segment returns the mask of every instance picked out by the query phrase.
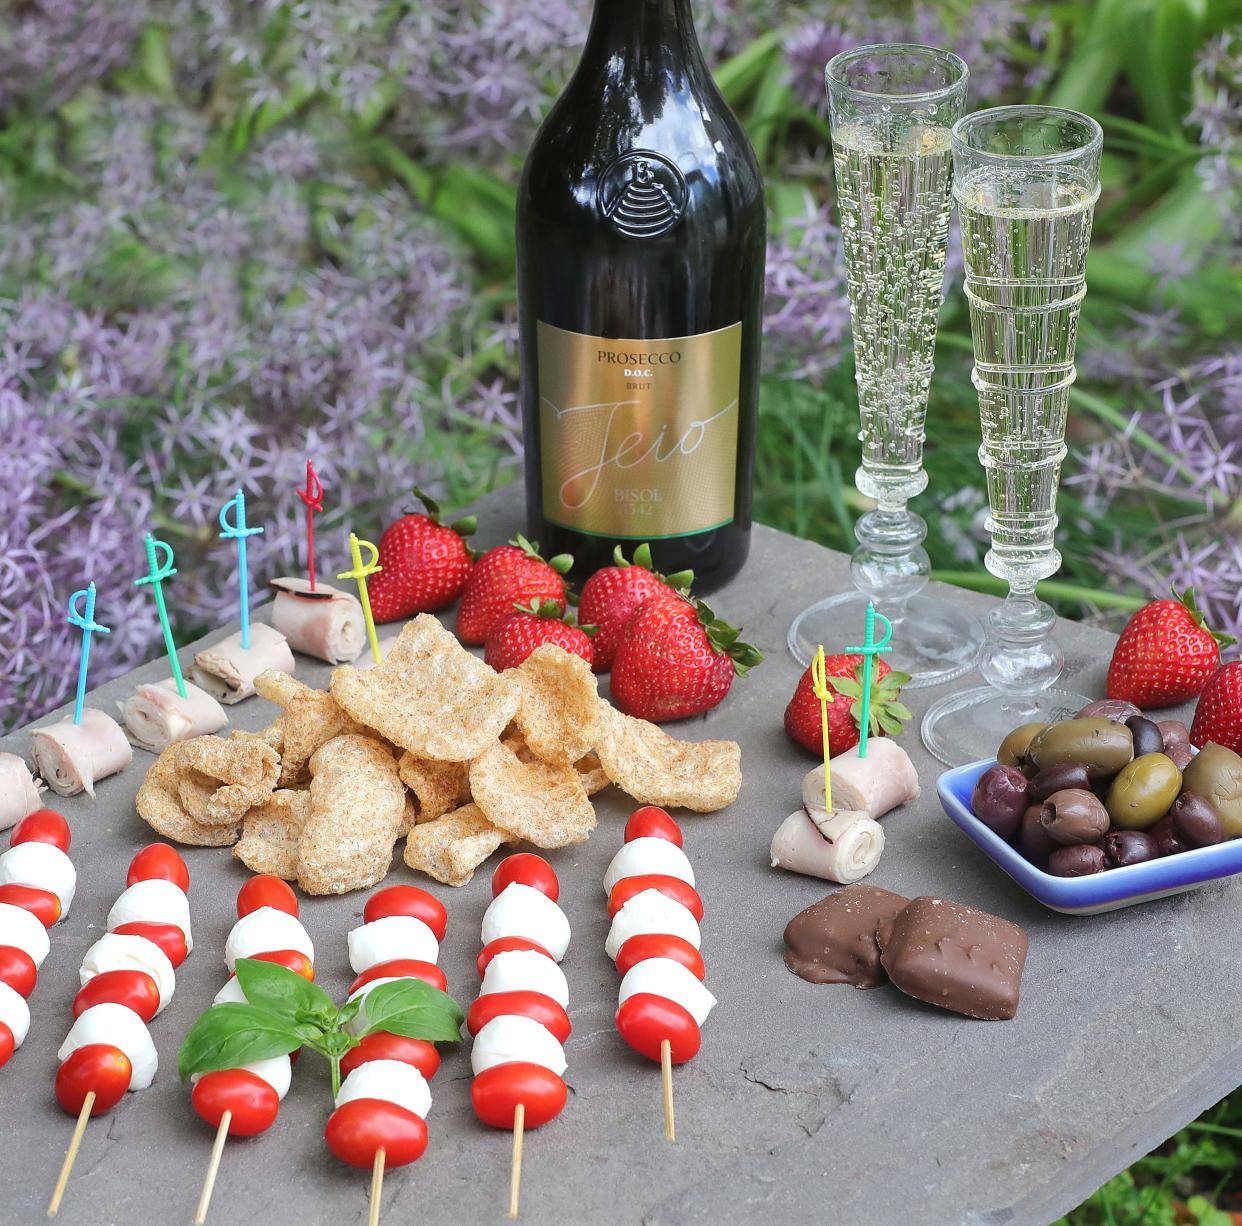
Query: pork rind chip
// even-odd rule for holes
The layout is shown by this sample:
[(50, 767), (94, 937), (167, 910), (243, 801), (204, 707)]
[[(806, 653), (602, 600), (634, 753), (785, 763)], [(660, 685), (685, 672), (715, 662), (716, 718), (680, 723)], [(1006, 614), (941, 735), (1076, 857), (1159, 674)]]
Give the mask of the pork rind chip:
[(597, 734), (599, 700), (597, 678), (586, 661), (554, 644), (540, 645), (515, 671), (522, 683), (521, 699), (514, 721), (533, 754), (543, 762), (569, 767), (593, 748)]
[(507, 746), (498, 741), (470, 765), (470, 785), (474, 802), (493, 824), (508, 833), (543, 848), (555, 848), (586, 840), (596, 825), (596, 817), (579, 775), (573, 766), (555, 766), (540, 761), (524, 762)]
[(273, 670), (259, 674), (254, 681), (256, 693), (282, 708), (282, 714), (272, 727), (259, 735), (267, 739), (278, 736), (281, 765), (279, 786), (288, 787), (304, 782), (309, 778), (308, 765), (313, 754), (323, 745), (340, 735), (366, 732), (342, 710), (329, 692), (307, 686), (288, 674)]
[(712, 813), (736, 801), (742, 783), (740, 745), (731, 741), (688, 742), (677, 740), (652, 723), (628, 716), (600, 701), (600, 734), (596, 748), (604, 771), (614, 784), (641, 803)]
[(588, 796), (593, 796), (608, 787), (611, 781), (603, 768), (597, 753), (592, 751), (575, 762), (574, 766), (580, 777), (583, 786)]
[(352, 718), (418, 757), (443, 761), (466, 761), (475, 758), (496, 740), (518, 710), (522, 683), (512, 672), (499, 674), (469, 653), (433, 615), (423, 614), (407, 624), (381, 664), (365, 673), (347, 665), (333, 671), (331, 693)]
[(407, 790), (404, 799), (404, 806), (401, 821), (398, 828), (397, 839), (407, 836), (418, 822), (418, 806), (415, 796)]
[(177, 794), (185, 811), (198, 822), (210, 825), (236, 825), (248, 810), (265, 802), (272, 794), (279, 776), (280, 763), (276, 751), (264, 741), (248, 733), (235, 734), (230, 737), (201, 736), (179, 743), (176, 747)]
[(446, 885), (461, 886), (470, 880), (476, 868), (506, 840), (506, 834), (494, 826), (476, 805), (468, 804), (435, 820), (417, 825), (407, 838), (404, 857), (408, 867), (423, 872)]
[(279, 789), (262, 805), (249, 811), (243, 820), (241, 838), (233, 848), (233, 855), (255, 873), (271, 874), (290, 881), (297, 878), (299, 839), (310, 811), (310, 792), (305, 790)]
[(398, 762), (401, 779), (417, 800), (417, 823), (432, 821), (455, 809), (469, 799), (469, 764), (465, 762), (446, 762), (426, 760), (406, 751)]
[(183, 807), (178, 796), (176, 754), (181, 743), (174, 743), (165, 749), (149, 768), (137, 794), (135, 805), (139, 815), (161, 836), (186, 845), (216, 847), (235, 844), (240, 832), (240, 825), (208, 825), (195, 820)]

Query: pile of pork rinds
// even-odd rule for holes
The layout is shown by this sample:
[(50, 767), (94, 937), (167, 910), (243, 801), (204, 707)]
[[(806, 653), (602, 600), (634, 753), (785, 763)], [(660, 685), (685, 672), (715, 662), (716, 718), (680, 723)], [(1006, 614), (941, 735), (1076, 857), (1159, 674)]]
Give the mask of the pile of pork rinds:
[(295, 881), (309, 894), (331, 894), (369, 888), (388, 874), (396, 841), (405, 836), (405, 863), (449, 885), (461, 886), (502, 843), (554, 848), (586, 840), (597, 823), (590, 797), (613, 783), (640, 803), (712, 812), (734, 802), (741, 786), (740, 747), (732, 741), (681, 742), (650, 723), (621, 714), (597, 693), (597, 679), (586, 662), (550, 643), (538, 648), (520, 667), (499, 673), (467, 651), (433, 615), (423, 615), (408, 623), (380, 665), (366, 672), (347, 665), (333, 671), (329, 691), (314, 690), (282, 672), (264, 672), (254, 682), (257, 693), (281, 707), (281, 716), (263, 732), (200, 737), (171, 745), (151, 766), (135, 801), (140, 815), (162, 836), (190, 845), (229, 846), (249, 869)]

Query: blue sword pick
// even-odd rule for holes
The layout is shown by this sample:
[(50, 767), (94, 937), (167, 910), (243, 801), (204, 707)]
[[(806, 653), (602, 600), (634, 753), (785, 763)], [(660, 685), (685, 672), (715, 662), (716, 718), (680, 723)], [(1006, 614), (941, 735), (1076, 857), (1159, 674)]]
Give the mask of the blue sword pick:
[[(248, 527), (246, 521), (245, 494), (239, 487), (234, 497), (224, 504), (219, 513), (220, 539), (233, 539), (237, 540), (239, 571), (239, 611), (241, 626), (241, 645), (244, 650), (250, 648), (250, 632), (247, 547), (247, 537), (263, 533), (263, 527)], [(235, 509), (235, 518), (231, 523), (228, 517), (230, 509)]]
[[(67, 622), (82, 630), (81, 654), (73, 720), (75, 725), (81, 725), (86, 688), (92, 639), (93, 633), (110, 634), (110, 628), (95, 622), (96, 586), (92, 580), (87, 588), (74, 592), (69, 601)], [(83, 599), (85, 603), (84, 611), (79, 611), (78, 602)]]

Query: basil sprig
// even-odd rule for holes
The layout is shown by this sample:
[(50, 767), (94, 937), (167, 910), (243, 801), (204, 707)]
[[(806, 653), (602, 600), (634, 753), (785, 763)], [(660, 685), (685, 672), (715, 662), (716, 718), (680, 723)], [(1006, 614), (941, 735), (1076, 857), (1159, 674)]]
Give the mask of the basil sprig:
[(239, 958), (234, 971), (248, 1003), (224, 1002), (205, 1011), (187, 1033), (179, 1053), (179, 1075), (184, 1081), (194, 1074), (227, 1069), (289, 1053), (305, 1045), (329, 1060), (334, 1097), (340, 1086), (340, 1060), (368, 1034), (384, 1032), (436, 1042), (458, 1042), (464, 1013), (453, 997), (418, 979), (404, 979), (381, 985), (366, 995), (367, 1028), (357, 1037), (343, 1029), (361, 1009), (361, 997), (337, 1007), (327, 993), (295, 972), (275, 963)]

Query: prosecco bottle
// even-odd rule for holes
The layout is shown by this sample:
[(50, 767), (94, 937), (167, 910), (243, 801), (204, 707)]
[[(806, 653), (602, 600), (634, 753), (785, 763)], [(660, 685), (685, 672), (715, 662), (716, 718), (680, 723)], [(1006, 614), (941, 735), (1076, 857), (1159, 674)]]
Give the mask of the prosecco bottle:
[(517, 211), (519, 325), (529, 530), (551, 552), (572, 552), (579, 578), (611, 562), (614, 546), (650, 542), (658, 570), (694, 569), (699, 592), (716, 587), (742, 567), (749, 547), (764, 275), (766, 218), (761, 174), (747, 137), (712, 80), (695, 33), (689, 0), (596, 0), (588, 41), (575, 73), (539, 130), (524, 166)]

